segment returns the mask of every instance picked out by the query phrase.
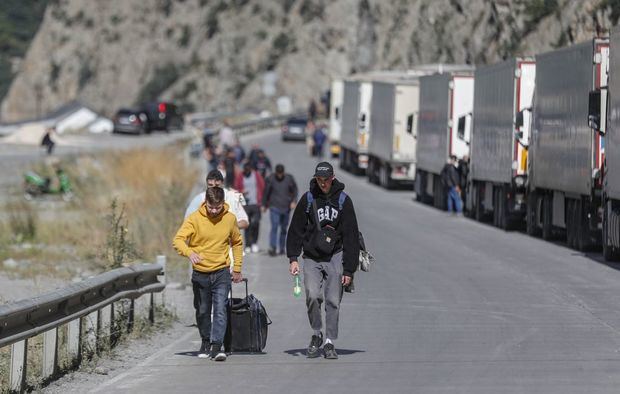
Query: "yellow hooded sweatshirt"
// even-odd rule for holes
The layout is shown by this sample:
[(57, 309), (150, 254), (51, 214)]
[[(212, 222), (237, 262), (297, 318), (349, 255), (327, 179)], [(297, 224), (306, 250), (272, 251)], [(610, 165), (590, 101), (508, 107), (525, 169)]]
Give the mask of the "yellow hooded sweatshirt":
[(243, 245), (235, 215), (229, 212), (229, 206), (225, 203), (221, 213), (214, 217), (209, 217), (204, 201), (199, 209), (186, 218), (173, 239), (173, 246), (180, 255), (187, 257), (193, 252), (197, 253), (203, 260), (199, 263), (193, 265), (194, 270), (207, 273), (216, 271), (231, 266), (229, 249), (232, 245), (234, 263), (233, 272), (241, 272), (242, 265)]

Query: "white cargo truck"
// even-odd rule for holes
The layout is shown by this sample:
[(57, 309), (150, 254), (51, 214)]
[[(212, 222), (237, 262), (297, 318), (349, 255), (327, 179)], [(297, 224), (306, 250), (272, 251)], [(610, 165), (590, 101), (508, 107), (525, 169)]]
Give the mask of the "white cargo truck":
[(368, 162), (367, 175), (370, 182), (378, 184), (386, 188), (391, 188), (397, 185), (413, 184), (415, 176), (416, 118), (418, 114), (419, 82), (418, 78), (409, 76), (388, 81), (381, 81), (373, 82), (373, 91), (371, 103), (371, 126), (372, 134), (368, 147)]
[(569, 246), (581, 250), (600, 244), (601, 228), (603, 217), (602, 210), (604, 146), (603, 132), (597, 132), (592, 120), (588, 125), (590, 91), (599, 91), (607, 86), (609, 51), (609, 39), (596, 39), (589, 41), (536, 56), (536, 81), (533, 112), (532, 134), (528, 153), (527, 208), (526, 220), (528, 234), (535, 235), (541, 233), (544, 240), (565, 236)]
[(343, 114), (343, 120), (340, 144), (340, 166), (347, 171), (360, 175), (365, 174), (368, 162), (368, 140), (370, 132), (370, 104), (372, 93), (372, 83), (369, 75), (355, 77), (354, 79), (345, 80)]
[(329, 141), (330, 153), (333, 157), (338, 157), (340, 152), (340, 140), (342, 125), (342, 108), (344, 96), (344, 83), (342, 79), (334, 79), (331, 84), (330, 105)]
[(473, 125), (470, 146), (471, 150), (466, 203), (469, 214), (480, 221), (490, 216), (495, 226), (505, 229), (523, 224), (526, 210), (525, 198), (527, 175), (527, 150), (530, 134), (532, 100), (535, 86), (536, 68), (534, 58), (515, 58), (496, 64), (477, 68), (474, 74), (474, 88)]
[(460, 160), (469, 154), (469, 146), (474, 95), (474, 86), (473, 67), (469, 66), (452, 67), (450, 72), (420, 77), (419, 110), (417, 133), (418, 134), (416, 151), (417, 158), (415, 188), (417, 200), (431, 203), (438, 208), (445, 209), (447, 194), (440, 180), (440, 175), (443, 168), (450, 156), (455, 156)]
[[(588, 124), (595, 132), (595, 139), (601, 139), (598, 158), (602, 164), (602, 169), (600, 173), (602, 188), (601, 209), (602, 213), (601, 234), (601, 240), (604, 258), (609, 261), (620, 259), (620, 30), (615, 29), (612, 33), (610, 39), (610, 53), (608, 67), (609, 79), (606, 87), (604, 77), (600, 81), (596, 89), (590, 92), (588, 118)], [(597, 73), (602, 74), (605, 67), (604, 55), (600, 55), (600, 61), (596, 65)]]

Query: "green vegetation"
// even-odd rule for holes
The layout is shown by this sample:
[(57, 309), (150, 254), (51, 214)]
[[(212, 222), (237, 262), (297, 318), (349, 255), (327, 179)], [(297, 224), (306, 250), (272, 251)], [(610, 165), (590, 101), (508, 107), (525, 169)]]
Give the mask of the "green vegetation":
[(527, 16), (527, 30), (534, 28), (542, 19), (548, 16), (554, 12), (558, 9), (558, 4), (557, 0), (530, 0), (525, 3), (525, 13)]
[(2, 0), (0, 3), (0, 100), (4, 97), (8, 91), (13, 78), (11, 63), (12, 58), (20, 58), (25, 55), (31, 41), (38, 29), (43, 17), (48, 0)]
[(620, 0), (603, 0), (599, 6), (600, 9), (605, 9), (609, 8), (611, 15), (610, 13), (610, 18), (613, 26), (617, 25), (618, 22), (620, 18)]

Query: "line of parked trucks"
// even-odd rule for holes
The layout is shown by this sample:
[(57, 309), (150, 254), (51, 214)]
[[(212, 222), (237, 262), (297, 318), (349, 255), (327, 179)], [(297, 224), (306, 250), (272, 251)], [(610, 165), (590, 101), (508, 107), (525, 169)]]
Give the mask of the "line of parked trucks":
[(490, 222), (502, 229), (524, 228), (528, 234), (548, 239), (565, 238), (569, 246), (581, 251), (601, 247), (606, 260), (618, 260), (620, 256), (620, 30), (613, 32), (609, 38), (600, 38), (530, 57), (517, 57), (495, 64), (475, 68), (465, 65), (426, 65), (404, 72), (373, 72), (333, 81), (330, 114), (330, 139), (333, 152), (339, 152), (340, 167), (355, 174), (365, 174), (371, 182), (390, 188), (399, 184), (414, 186), (417, 200), (445, 209), (446, 193), (440, 181), (441, 171), (450, 156), (469, 161), (465, 202), (467, 214), (477, 220)]

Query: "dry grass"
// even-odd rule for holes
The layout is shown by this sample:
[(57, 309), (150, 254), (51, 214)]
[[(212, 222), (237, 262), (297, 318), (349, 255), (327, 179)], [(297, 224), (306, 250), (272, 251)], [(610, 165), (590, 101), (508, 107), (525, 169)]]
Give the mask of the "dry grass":
[[(60, 163), (71, 178), (76, 197), (70, 204), (55, 200), (12, 203), (4, 207), (4, 215), (10, 214), (13, 219), (10, 223), (0, 223), (0, 240), (0, 258), (29, 259), (31, 270), (18, 269), (15, 274), (22, 277), (29, 277), (38, 273), (65, 278), (83, 272), (94, 273), (104, 270), (108, 264), (105, 260), (103, 250), (109, 230), (106, 221), (112, 201), (116, 199), (119, 207), (124, 207), (128, 230), (127, 237), (133, 241), (142, 261), (154, 261), (156, 255), (162, 254), (171, 257), (176, 255), (171, 246), (171, 240), (182, 220), (187, 199), (198, 177), (197, 170), (186, 161), (183, 145), (174, 145), (160, 149), (141, 149), (130, 151), (78, 157)], [(26, 240), (37, 246), (24, 251), (18, 246)], [(19, 238), (6, 236), (7, 232), (15, 235), (15, 228), (23, 229), (24, 235)], [(38, 172), (46, 172), (38, 167)]]

